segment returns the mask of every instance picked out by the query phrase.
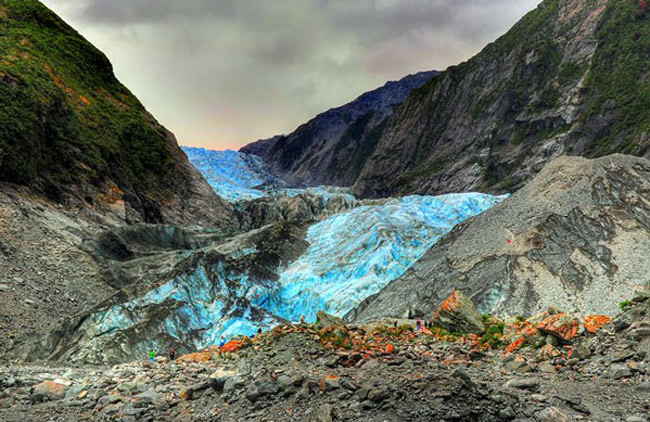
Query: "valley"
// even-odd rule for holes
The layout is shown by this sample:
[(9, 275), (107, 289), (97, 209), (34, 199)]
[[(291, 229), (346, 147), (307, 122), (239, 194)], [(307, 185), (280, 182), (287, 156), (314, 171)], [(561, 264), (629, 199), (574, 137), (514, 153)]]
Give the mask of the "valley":
[(291, 132), (250, 143), (237, 151), (184, 147), (116, 77), (106, 56), (38, 0), (0, 0), (0, 397), (0, 421), (118, 420), (123, 421), (404, 421), (648, 421), (650, 417), (650, 163), (648, 159), (647, 54), (650, 43), (649, 6), (635, 0), (545, 0), (505, 34), (468, 61), (444, 70), (413, 73), (366, 93), (347, 104), (323, 112)]

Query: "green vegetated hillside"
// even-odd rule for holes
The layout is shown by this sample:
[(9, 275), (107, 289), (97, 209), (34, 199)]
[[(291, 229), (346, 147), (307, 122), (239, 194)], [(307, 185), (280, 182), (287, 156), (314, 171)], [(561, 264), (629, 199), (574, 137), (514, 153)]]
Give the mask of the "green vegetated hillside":
[(0, 0), (0, 180), (29, 186), (57, 201), (81, 200), (90, 203), (123, 196), (126, 202), (139, 211), (145, 221), (163, 221), (161, 208), (167, 203), (178, 201), (180, 192), (192, 176), (186, 158), (178, 147), (172, 135), (151, 116), (133, 94), (115, 78), (112, 66), (107, 57), (37, 0)]

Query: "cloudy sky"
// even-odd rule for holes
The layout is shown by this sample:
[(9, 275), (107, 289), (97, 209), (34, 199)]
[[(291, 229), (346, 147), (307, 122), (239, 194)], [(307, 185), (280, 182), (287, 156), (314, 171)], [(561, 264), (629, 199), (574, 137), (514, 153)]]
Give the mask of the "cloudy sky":
[(43, 0), (46, 4), (109, 56), (119, 79), (129, 87), (161, 122), (176, 134), (181, 144), (216, 149), (237, 148), (251, 141), (291, 131), (318, 113), (352, 100), (361, 93), (380, 86), (385, 82), (422, 70), (441, 69), (466, 60), (507, 30), (541, 0)]

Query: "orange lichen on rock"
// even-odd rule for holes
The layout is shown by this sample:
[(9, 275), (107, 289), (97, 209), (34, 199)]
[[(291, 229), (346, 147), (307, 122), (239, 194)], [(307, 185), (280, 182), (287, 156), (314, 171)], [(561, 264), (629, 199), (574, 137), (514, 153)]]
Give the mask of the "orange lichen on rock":
[(586, 331), (593, 334), (595, 333), (606, 324), (610, 322), (612, 318), (602, 315), (589, 315), (584, 318), (583, 325)]
[(219, 352), (223, 353), (230, 352), (235, 352), (240, 349), (243, 345), (243, 341), (239, 340), (231, 340), (219, 349)]
[(219, 350), (215, 347), (210, 347), (210, 348), (202, 350), (198, 352), (188, 354), (181, 356), (176, 359), (176, 362), (187, 363), (203, 363), (207, 362), (211, 360), (213, 355)]
[(455, 311), (458, 306), (458, 291), (454, 291), (450, 296), (441, 303), (440, 308), (441, 309), (447, 311)]
[(505, 353), (509, 354), (519, 349), (523, 346), (524, 340), (523, 336), (520, 338), (515, 340), (506, 346)]
[(392, 354), (393, 350), (394, 352), (394, 347), (393, 345), (389, 343), (390, 344), (386, 345), (385, 352), (387, 354)]
[(563, 313), (557, 313), (559, 314), (552, 315), (542, 321), (537, 325), (537, 329), (543, 333), (552, 335), (562, 341), (569, 341), (577, 336), (580, 322), (577, 318)]

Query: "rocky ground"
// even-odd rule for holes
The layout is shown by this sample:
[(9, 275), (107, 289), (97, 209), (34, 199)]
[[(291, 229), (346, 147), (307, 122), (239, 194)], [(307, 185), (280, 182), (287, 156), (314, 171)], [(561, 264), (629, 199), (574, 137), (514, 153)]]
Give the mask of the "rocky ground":
[(216, 347), (170, 361), (158, 356), (153, 364), (145, 360), (109, 367), (4, 367), (0, 369), (0, 421), (67, 421), (72, 420), (177, 421), (348, 421), (629, 421), (646, 421), (650, 415), (650, 373), (647, 368), (650, 340), (649, 293), (644, 293), (622, 305), (624, 312), (608, 324), (606, 317), (579, 317), (552, 310), (526, 320), (499, 321), (488, 316), (481, 317), (484, 335), (452, 333), (439, 327), (450, 323), (469, 328), (473, 309), (466, 309), (463, 300), (448, 301), (440, 308), (436, 328), (416, 330), (414, 321), (384, 321), (362, 326), (342, 324), (341, 320), (321, 315), (320, 325), (285, 325), (253, 338), (236, 338), (220, 349)]

